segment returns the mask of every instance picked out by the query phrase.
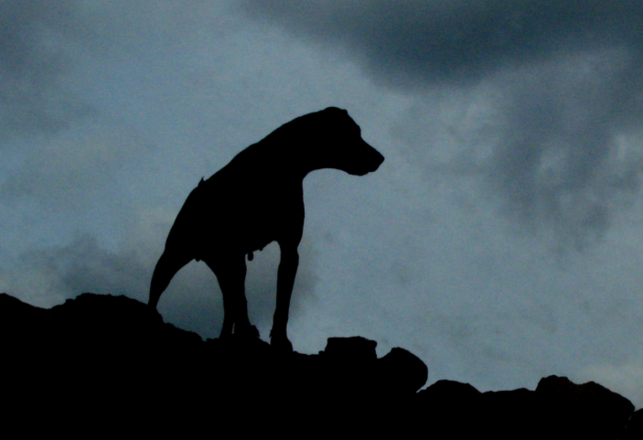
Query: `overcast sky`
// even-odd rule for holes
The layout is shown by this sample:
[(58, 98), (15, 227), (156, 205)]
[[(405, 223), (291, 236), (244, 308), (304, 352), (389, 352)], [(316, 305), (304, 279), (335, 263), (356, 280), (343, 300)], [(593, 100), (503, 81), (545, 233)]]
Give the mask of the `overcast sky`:
[[(50, 307), (84, 292), (122, 294), (146, 302), (151, 275), (175, 216), (198, 181), (222, 168), (234, 155), (292, 118), (331, 106), (344, 107), (361, 127), (364, 138), (387, 158), (377, 172), (360, 178), (332, 170), (314, 171), (305, 181), (307, 217), (288, 331), (296, 350), (310, 354), (323, 350), (327, 337), (361, 335), (377, 341), (380, 356), (399, 345), (419, 356), (429, 366), (429, 384), (441, 378), (468, 382), (481, 390), (534, 388), (541, 377), (556, 373), (577, 382), (595, 380), (643, 407), (643, 191), (643, 2), (622, 0), (549, 1), (545, 0), (302, 1), (109, 0), (3, 0), (0, 9), (0, 289), (36, 306)], [(209, 338), (217, 337), (222, 321), (222, 303), (215, 277), (203, 263), (192, 262), (177, 275), (158, 306), (165, 320)], [(266, 340), (271, 326), (279, 249), (273, 243), (250, 262), (247, 286), (251, 317)]]

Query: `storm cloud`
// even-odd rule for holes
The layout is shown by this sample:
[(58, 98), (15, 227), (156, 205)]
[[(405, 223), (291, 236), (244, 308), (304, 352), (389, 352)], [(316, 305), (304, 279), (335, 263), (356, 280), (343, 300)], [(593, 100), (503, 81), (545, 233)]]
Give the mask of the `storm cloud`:
[[(553, 233), (560, 247), (580, 248), (602, 236), (612, 222), (613, 213), (625, 205), (639, 190), (643, 156), (640, 149), (643, 107), (643, 37), (643, 4), (635, 2), (474, 1), (370, 2), (266, 2), (242, 1), (244, 11), (252, 17), (275, 24), (298, 37), (332, 49), (338, 49), (357, 62), (374, 82), (412, 96), (434, 107), (453, 105), (430, 100), (437, 91), (458, 92), (467, 97), (456, 104), (462, 112), (483, 102), (485, 117), (474, 120), (444, 120), (442, 127), (429, 120), (414, 120), (413, 125), (430, 125), (434, 132), (430, 138), (417, 139), (410, 152), (411, 160), (430, 170), (437, 166), (461, 173), (463, 162), (468, 164), (467, 172), (480, 177), (484, 187), (497, 197), (500, 211), (533, 232)], [(439, 164), (421, 151), (434, 150), (438, 130), (460, 142), (460, 153)]]
[(61, 303), (64, 299), (74, 297), (81, 292), (124, 294), (137, 298), (145, 288), (148, 270), (141, 262), (134, 249), (122, 253), (104, 250), (99, 244), (96, 238), (83, 233), (67, 245), (30, 249), (20, 256), (20, 269), (2, 272), (2, 288), (12, 292), (17, 287), (36, 305), (49, 306)]
[(63, 49), (67, 44), (80, 42), (87, 31), (83, 21), (79, 16), (78, 3), (72, 0), (64, 0), (53, 2), (38, 0), (8, 0), (0, 3), (0, 128), (4, 138), (10, 135), (56, 132), (68, 127), (71, 121), (90, 112), (90, 107), (82, 102), (64, 86), (62, 79), (69, 70), (71, 61)]
[(364, 2), (311, 1), (307, 2), (243, 0), (243, 8), (251, 16), (273, 21), (291, 32), (321, 44), (340, 45), (353, 54), (373, 76), (394, 86), (410, 89), (438, 82), (453, 84), (474, 82), (502, 69), (536, 63), (564, 53), (621, 46), (639, 52), (643, 43), (641, 38), (643, 7), (640, 3), (625, 1), (545, 1), (533, 0), (509, 2), (500, 0), (482, 1), (461, 0), (457, 1), (430, 0), (391, 3), (383, 0)]
[[(146, 303), (149, 286), (150, 270), (156, 261), (152, 248), (158, 247), (140, 240), (132, 239), (128, 246), (110, 250), (89, 233), (75, 237), (69, 244), (31, 249), (19, 256), (19, 267), (12, 271), (0, 268), (0, 291), (19, 291), (33, 304), (46, 307), (58, 304), (83, 292), (119, 295), (125, 295)], [(208, 337), (219, 334), (223, 319), (223, 304), (216, 277), (203, 263), (192, 262), (178, 273), (161, 299), (160, 312), (171, 322)], [(248, 276), (246, 291), (249, 299), (251, 320), (267, 335), (271, 325), (274, 311), (279, 252), (277, 246), (273, 245), (256, 254), (254, 261), (248, 263)], [(302, 257), (296, 282), (297, 295), (293, 298), (292, 312), (296, 313), (301, 303), (312, 299), (318, 279), (315, 274), (316, 256), (311, 241), (305, 239), (300, 248)], [(157, 237), (154, 242), (162, 241), (162, 237)]]

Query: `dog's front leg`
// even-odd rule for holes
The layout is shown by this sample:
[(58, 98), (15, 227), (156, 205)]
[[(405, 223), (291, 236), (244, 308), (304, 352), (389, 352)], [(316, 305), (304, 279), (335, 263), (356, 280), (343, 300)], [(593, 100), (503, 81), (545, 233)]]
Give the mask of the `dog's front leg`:
[(278, 271), (276, 307), (271, 334), (271, 345), (282, 351), (292, 351), (292, 345), (287, 336), (287, 325), (289, 314), (289, 306), (299, 261), (299, 256), (297, 250), (297, 246), (289, 246), (280, 243), (281, 253), (281, 259)]

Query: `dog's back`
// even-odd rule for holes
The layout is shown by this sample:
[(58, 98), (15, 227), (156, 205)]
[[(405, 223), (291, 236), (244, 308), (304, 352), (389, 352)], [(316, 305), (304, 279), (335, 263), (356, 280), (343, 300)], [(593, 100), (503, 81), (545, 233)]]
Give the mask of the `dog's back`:
[(230, 163), (206, 180), (202, 180), (190, 194), (180, 211), (168, 237), (166, 246), (192, 253), (197, 261), (203, 259), (205, 253), (222, 252), (239, 252), (245, 254), (261, 249), (272, 241), (276, 240), (280, 230), (290, 226), (288, 219), (297, 215), (296, 221), (303, 221), (303, 192), (300, 179), (293, 177), (296, 173), (290, 173), (278, 154), (271, 154), (271, 145), (259, 143), (247, 148), (236, 156)]

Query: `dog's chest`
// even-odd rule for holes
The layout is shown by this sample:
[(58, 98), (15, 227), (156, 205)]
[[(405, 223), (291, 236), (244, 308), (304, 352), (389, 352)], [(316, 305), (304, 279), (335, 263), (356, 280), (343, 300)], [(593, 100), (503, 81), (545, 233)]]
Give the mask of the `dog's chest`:
[(227, 191), (223, 191), (222, 197), (218, 197), (217, 209), (212, 211), (216, 217), (212, 220), (219, 226), (212, 229), (217, 231), (218, 239), (241, 248), (247, 253), (261, 249), (273, 241), (288, 240), (300, 240), (303, 229), (304, 213), (303, 189), (301, 183), (275, 182), (268, 179), (250, 179)]

